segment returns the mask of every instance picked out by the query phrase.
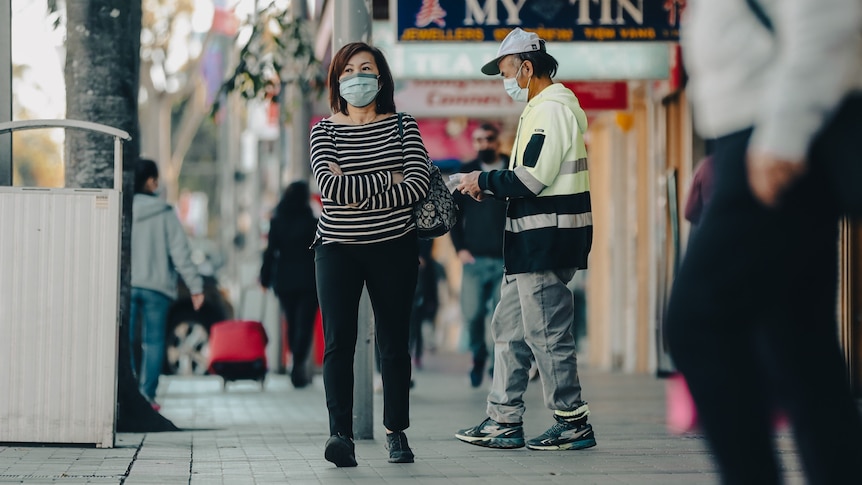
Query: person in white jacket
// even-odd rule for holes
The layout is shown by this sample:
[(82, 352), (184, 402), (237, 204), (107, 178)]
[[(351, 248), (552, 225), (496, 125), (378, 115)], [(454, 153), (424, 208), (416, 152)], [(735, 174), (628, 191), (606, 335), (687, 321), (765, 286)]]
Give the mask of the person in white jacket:
[[(141, 392), (157, 411), (159, 407), (155, 400), (156, 391), (164, 357), (167, 313), (172, 302), (177, 296), (177, 278), (180, 274), (190, 291), (193, 308), (198, 311), (204, 302), (203, 281), (191, 259), (191, 252), (187, 237), (173, 208), (155, 195), (158, 185), (158, 168), (153, 160), (141, 159), (136, 163), (135, 178), (135, 192), (132, 211), (133, 217), (131, 243), (131, 301), (129, 335), (133, 371), (138, 377)], [(134, 352), (139, 343), (141, 347), (141, 364), (139, 369)]]
[(715, 455), (723, 483), (780, 484), (782, 480), (772, 434), (776, 413), (783, 413), (791, 424), (809, 483), (856, 483), (862, 474), (862, 422), (848, 385), (847, 373), (836, 330), (838, 208), (828, 183), (823, 156), (811, 148), (819, 131), (846, 97), (854, 94), (859, 85), (861, 6), (859, 0), (690, 0), (682, 20), (681, 40), (696, 128), (703, 137), (714, 139), (715, 186), (713, 196), (690, 243), (671, 293), (666, 322), (671, 355), (688, 382), (704, 432)]
[[(591, 410), (582, 398), (572, 326), (574, 318), (573, 294), (567, 286), (578, 269), (586, 269), (593, 231), (587, 152), (584, 137), (587, 127), (587, 117), (573, 92), (561, 84), (552, 82), (559, 63), (546, 50), (545, 42), (537, 34), (516, 28), (502, 41), (496, 57), (481, 69), (487, 75), (501, 74), (503, 87), (514, 100), (527, 103), (521, 114), (508, 169), (465, 173), (456, 189), (480, 201), (488, 194), (507, 202), (503, 249), (505, 275), (501, 284), (500, 299), (493, 315), (491, 327), (494, 340), (495, 368), (486, 410), (487, 418), (476, 426), (459, 430), (455, 438), (473, 445), (495, 448), (527, 448), (535, 450), (579, 450), (596, 446), (596, 438), (588, 417)], [(545, 432), (529, 440), (524, 440), (523, 421), (525, 410), (523, 395), (527, 388), (531, 361), (535, 362), (543, 387), (545, 404), (553, 413), (554, 423)]]

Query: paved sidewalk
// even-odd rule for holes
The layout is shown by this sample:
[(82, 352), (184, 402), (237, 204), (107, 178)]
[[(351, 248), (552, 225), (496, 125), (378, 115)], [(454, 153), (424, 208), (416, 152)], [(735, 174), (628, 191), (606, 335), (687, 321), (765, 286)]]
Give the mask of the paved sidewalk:
[[(116, 448), (107, 450), (60, 447), (0, 447), (0, 479), (1, 483), (239, 484), (376, 484), (383, 483), (462, 484), (485, 483), (648, 484), (704, 484), (719, 483), (703, 439), (696, 436), (670, 436), (664, 428), (664, 382), (653, 377), (582, 370), (584, 397), (589, 400), (598, 447), (579, 451), (491, 450), (458, 442), (453, 436), (457, 429), (479, 423), (483, 419), (487, 388), (470, 389), (467, 379), (468, 358), (460, 355), (426, 356), (426, 369), (415, 373), (417, 384), (412, 395), (412, 426), (406, 432), (416, 455), (415, 464), (390, 464), (383, 446), (382, 396), (375, 394), (375, 439), (356, 442), (358, 468), (338, 469), (323, 459), (323, 446), (327, 438), (328, 421), (322, 383), (318, 375), (310, 388), (294, 390), (285, 376), (271, 375), (263, 392), (255, 383), (233, 383), (223, 393), (220, 378), (164, 378), (159, 391), (163, 414), (186, 431), (174, 433), (118, 434)], [(541, 402), (540, 381), (533, 381), (526, 397), (525, 431), (529, 438), (547, 429), (552, 418)], [(783, 433), (779, 440), (789, 485), (805, 483), (789, 437)]]

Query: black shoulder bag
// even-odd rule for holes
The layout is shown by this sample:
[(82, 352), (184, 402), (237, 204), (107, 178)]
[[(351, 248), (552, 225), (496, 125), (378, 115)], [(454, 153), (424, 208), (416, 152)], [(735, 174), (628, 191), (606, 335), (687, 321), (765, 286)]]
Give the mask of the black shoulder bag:
[[(428, 195), (413, 206), (413, 213), (417, 231), (417, 236), (422, 239), (432, 239), (446, 234), (456, 223), (456, 216), (455, 203), (452, 195), (446, 186), (439, 168), (435, 165), (428, 160), (430, 174)], [(403, 114), (398, 112), (398, 121), (399, 135), (402, 142), (402, 153), (403, 151)]]

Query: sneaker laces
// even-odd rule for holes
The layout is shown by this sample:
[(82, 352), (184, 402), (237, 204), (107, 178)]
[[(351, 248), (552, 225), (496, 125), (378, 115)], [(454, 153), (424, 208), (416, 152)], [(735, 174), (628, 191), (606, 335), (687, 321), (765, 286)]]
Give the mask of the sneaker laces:
[(564, 421), (560, 421), (558, 420), (547, 430), (545, 434), (549, 436), (559, 436), (564, 432), (569, 430), (573, 428), (572, 424), (568, 423)]
[(402, 432), (394, 432), (387, 435), (387, 443), (391, 451), (403, 451), (406, 447), (403, 441), (403, 438), (406, 439), (406, 435)]

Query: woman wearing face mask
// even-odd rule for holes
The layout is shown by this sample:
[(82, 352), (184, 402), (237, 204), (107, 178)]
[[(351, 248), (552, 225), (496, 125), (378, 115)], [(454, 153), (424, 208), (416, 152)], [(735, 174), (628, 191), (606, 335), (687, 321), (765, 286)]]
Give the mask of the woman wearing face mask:
[(377, 347), (380, 355), (384, 400), (383, 419), (391, 463), (412, 463), (414, 458), (404, 433), (409, 424), (409, 393), (411, 365), (408, 349), (409, 322), (418, 269), (418, 246), (412, 209), (428, 192), (429, 170), (427, 154), (414, 117), (404, 114), (402, 136), (394, 102), (394, 82), (387, 62), (379, 50), (364, 43), (350, 43), (341, 48), (333, 58), (328, 75), (332, 116), (317, 123), (311, 130), (311, 162), (313, 174), (322, 196), (323, 209), (314, 243), (317, 285), (325, 338), (323, 375), (330, 420), (330, 437), (325, 446), (325, 458), (339, 467), (357, 466), (353, 441), (353, 369), (359, 302), (363, 286), (367, 288), (374, 312)]

